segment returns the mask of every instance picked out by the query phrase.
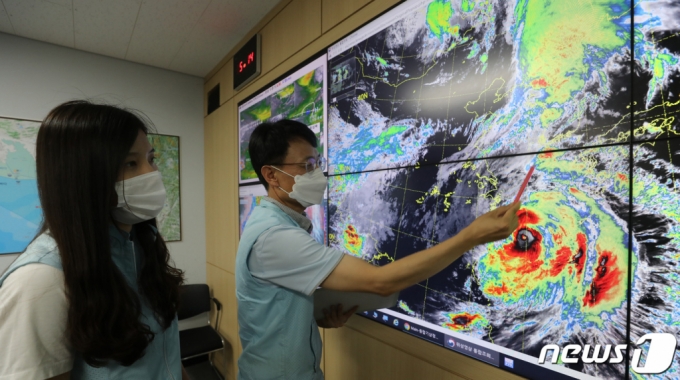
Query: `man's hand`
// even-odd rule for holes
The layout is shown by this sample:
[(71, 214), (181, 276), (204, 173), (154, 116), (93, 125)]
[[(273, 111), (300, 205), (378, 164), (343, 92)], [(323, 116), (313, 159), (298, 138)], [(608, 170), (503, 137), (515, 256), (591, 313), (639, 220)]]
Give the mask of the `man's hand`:
[(476, 219), (465, 229), (467, 234), (471, 238), (475, 245), (483, 244), (507, 238), (518, 226), (518, 218), (517, 214), (522, 204), (517, 202), (504, 206), (500, 207), (480, 216)]
[(336, 328), (343, 327), (349, 318), (355, 313), (359, 306), (355, 306), (343, 314), (343, 308), (342, 304), (338, 304), (330, 307), (330, 312), (326, 309), (323, 310), (325, 318), (317, 320), (317, 326), (324, 328)]
[[(359, 258), (348, 255), (344, 256), (336, 267), (322, 283), (322, 287), (334, 290), (368, 292), (388, 296), (393, 293), (425, 280), (448, 266), (466, 252), (479, 245), (494, 241), (505, 239), (515, 231), (519, 224), (517, 215), (521, 205), (519, 202), (493, 210), (479, 217), (458, 234), (438, 244), (380, 267), (372, 265)], [(324, 327), (327, 318), (318, 324)]]

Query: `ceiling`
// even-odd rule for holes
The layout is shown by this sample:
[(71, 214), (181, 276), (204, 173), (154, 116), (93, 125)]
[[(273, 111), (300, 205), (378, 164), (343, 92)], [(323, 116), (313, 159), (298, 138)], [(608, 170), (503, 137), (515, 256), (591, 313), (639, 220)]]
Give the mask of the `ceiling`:
[(238, 42), (277, 4), (280, 0), (0, 0), (0, 32), (6, 33), (161, 68), (197, 76), (205, 77)]

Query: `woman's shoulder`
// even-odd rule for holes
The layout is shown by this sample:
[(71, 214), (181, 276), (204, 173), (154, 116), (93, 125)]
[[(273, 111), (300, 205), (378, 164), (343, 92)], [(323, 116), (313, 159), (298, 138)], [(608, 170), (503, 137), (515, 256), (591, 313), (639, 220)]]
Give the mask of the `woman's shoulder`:
[[(55, 277), (59, 277), (63, 284), (63, 274), (60, 255), (58, 251), (56, 242), (48, 235), (44, 233), (33, 240), (26, 249), (9, 267), (3, 274), (0, 274), (0, 289), (12, 286), (19, 281), (24, 281), (29, 276), (28, 280), (39, 283), (42, 281), (53, 281)], [(5, 290), (3, 293), (7, 294)]]
[(56, 242), (49, 232), (50, 231), (46, 231), (37, 236), (27, 247), (25, 253), (38, 252), (45, 253), (54, 252), (58, 252), (58, 247)]
[(56, 242), (48, 232), (46, 232), (41, 234), (32, 241), (26, 249), (11, 266), (15, 268), (27, 265), (27, 264), (38, 263), (45, 264), (60, 270), (62, 269), (61, 260), (59, 253), (58, 247)]
[(6, 279), (1, 287), (3, 296), (8, 296), (15, 293), (23, 298), (25, 297), (32, 298), (44, 295), (47, 293), (63, 293), (65, 288), (63, 271), (52, 266), (40, 263), (31, 263), (20, 267), (13, 271)]
[(32, 326), (42, 319), (49, 314), (58, 326), (62, 324), (68, 303), (65, 288), (64, 276), (62, 271), (48, 265), (37, 263), (31, 263), (18, 268), (8, 275), (0, 288), (0, 310), (4, 310), (2, 319), (15, 321), (22, 326), (26, 323)]
[(30, 263), (15, 269), (5, 280), (0, 292), (0, 340), (4, 343), (3, 353), (0, 357), (0, 378), (46, 378), (69, 371), (73, 365), (73, 355), (70, 349), (69, 341), (65, 333), (69, 304), (65, 291), (64, 276), (62, 271), (51, 266), (39, 263)]

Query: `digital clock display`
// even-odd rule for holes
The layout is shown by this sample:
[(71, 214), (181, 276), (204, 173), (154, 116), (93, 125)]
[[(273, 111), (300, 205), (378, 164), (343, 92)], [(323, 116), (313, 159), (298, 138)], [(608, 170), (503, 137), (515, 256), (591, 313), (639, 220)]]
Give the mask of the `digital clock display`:
[(260, 74), (260, 35), (256, 34), (233, 56), (233, 62), (234, 90), (238, 90), (244, 86)]
[(239, 73), (241, 73), (250, 65), (254, 63), (255, 63), (255, 52), (250, 52), (247, 57), (245, 61), (239, 61), (238, 64), (239, 68), (238, 66)]

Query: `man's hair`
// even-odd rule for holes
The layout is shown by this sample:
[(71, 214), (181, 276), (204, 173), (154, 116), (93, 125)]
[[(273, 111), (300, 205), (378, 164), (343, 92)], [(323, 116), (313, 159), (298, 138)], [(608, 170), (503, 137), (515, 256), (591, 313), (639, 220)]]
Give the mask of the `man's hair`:
[(287, 119), (283, 119), (275, 122), (266, 122), (261, 124), (254, 129), (250, 137), (248, 149), (252, 165), (260, 181), (268, 191), (268, 184), (262, 175), (261, 170), (263, 166), (283, 163), (288, 151), (290, 141), (297, 139), (301, 139), (308, 142), (315, 148), (317, 147), (317, 138), (313, 131), (309, 129), (306, 125), (300, 122)]

